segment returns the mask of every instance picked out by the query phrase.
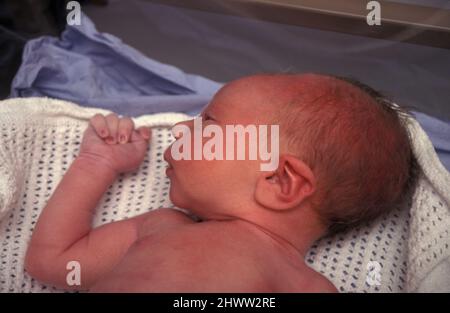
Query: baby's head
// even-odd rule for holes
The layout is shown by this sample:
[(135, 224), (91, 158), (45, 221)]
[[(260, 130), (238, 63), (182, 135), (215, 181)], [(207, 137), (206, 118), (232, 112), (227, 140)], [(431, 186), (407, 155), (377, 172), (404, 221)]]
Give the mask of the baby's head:
[[(396, 108), (367, 86), (346, 79), (314, 74), (295, 75), (287, 74), (265, 74), (247, 77), (231, 82), (221, 89), (201, 114), (202, 126), (215, 125), (223, 130), (224, 138), (217, 138), (215, 149), (226, 146), (226, 125), (279, 125), (278, 152), (270, 141), (272, 152), (277, 151), (278, 166), (271, 171), (262, 171), (260, 154), (256, 160), (250, 158), (250, 142), (246, 140), (245, 160), (226, 160), (226, 150), (223, 154), (224, 160), (207, 160), (202, 155), (201, 160), (175, 160), (169, 148), (164, 155), (171, 168), (168, 172), (171, 182), (171, 198), (175, 205), (188, 209), (205, 219), (224, 219), (241, 218), (257, 223), (283, 223), (295, 227), (295, 221), (308, 219), (311, 224), (323, 226), (323, 230), (336, 231), (373, 219), (397, 205), (408, 187), (413, 159), (408, 134)], [(194, 159), (195, 138), (190, 138), (191, 148), (185, 145), (182, 149), (192, 149), (192, 159)], [(183, 122), (193, 133), (194, 121)], [(202, 143), (208, 146), (208, 138), (202, 137)], [(234, 152), (239, 147), (235, 139)], [(177, 141), (186, 139), (183, 134)]]

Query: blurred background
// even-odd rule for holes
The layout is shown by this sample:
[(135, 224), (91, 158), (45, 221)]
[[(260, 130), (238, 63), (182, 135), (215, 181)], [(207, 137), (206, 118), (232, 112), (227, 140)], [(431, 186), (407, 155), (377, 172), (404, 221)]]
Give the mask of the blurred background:
[[(95, 1), (80, 1), (83, 11), (95, 24), (99, 31), (112, 34), (152, 59), (175, 66), (186, 72), (200, 75), (219, 82), (226, 82), (244, 75), (261, 72), (320, 72), (356, 78), (389, 96), (402, 105), (450, 121), (450, 0), (409, 0), (381, 1), (382, 27), (368, 26), (365, 22), (367, 0), (322, 1), (284, 0), (262, 1), (228, 0), (186, 1), (166, 0), (100, 0)], [(8, 96), (11, 82), (21, 62), (21, 52), (27, 40), (44, 35), (58, 36), (65, 29), (66, 1), (0, 0), (0, 19), (2, 30), (0, 39), (1, 89), (2, 99)]]

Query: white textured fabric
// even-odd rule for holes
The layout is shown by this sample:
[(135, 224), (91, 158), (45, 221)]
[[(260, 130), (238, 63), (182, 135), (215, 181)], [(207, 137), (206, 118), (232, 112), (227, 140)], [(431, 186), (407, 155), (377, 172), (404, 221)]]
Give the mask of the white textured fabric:
[[(440, 266), (450, 259), (449, 237), (450, 221), (450, 175), (439, 162), (430, 142), (418, 123), (412, 122), (409, 130), (414, 139), (413, 148), (421, 169), (418, 184), (409, 202), (367, 225), (362, 225), (345, 233), (318, 241), (310, 250), (306, 258), (307, 264), (327, 277), (343, 292), (433, 291), (448, 285), (450, 273), (442, 274), (447, 267)], [(23, 267), (24, 255), (35, 224), (40, 213), (66, 170), (77, 155), (81, 139), (89, 118), (96, 113), (109, 113), (104, 110), (80, 107), (72, 103), (44, 98), (12, 99), (0, 102), (0, 219), (0, 292), (58, 292), (54, 288), (43, 285), (28, 276)], [(172, 206), (168, 197), (169, 181), (165, 175), (165, 164), (162, 158), (163, 151), (173, 139), (170, 133), (170, 125), (187, 118), (186, 114), (168, 113), (140, 117), (134, 120), (137, 126), (146, 125), (153, 127), (152, 139), (148, 154), (139, 170), (119, 177), (117, 181), (109, 188), (99, 203), (94, 220), (94, 226), (129, 217), (154, 209)], [(369, 272), (369, 264), (376, 265)], [(438, 267), (440, 275), (436, 275)], [(375, 275), (378, 269), (379, 277)]]

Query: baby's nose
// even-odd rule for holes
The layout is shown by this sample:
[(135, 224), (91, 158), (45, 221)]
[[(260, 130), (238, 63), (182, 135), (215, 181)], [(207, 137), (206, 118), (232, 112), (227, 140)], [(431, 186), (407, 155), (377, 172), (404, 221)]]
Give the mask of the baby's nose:
[(175, 139), (177, 139), (181, 137), (179, 136), (178, 135), (175, 131), (175, 127), (176, 126), (180, 123), (175, 123), (177, 124), (173, 125), (171, 129), (170, 128), (170, 132)]
[(177, 125), (179, 125), (179, 123), (176, 123), (173, 127), (172, 125), (171, 132), (172, 136), (176, 139), (179, 139), (180, 135), (179, 137), (180, 134), (176, 134), (178, 133), (175, 131)]
[(181, 136), (183, 132), (184, 131), (180, 131), (180, 126), (185, 126), (189, 127), (189, 123), (191, 120), (187, 121), (184, 121), (176, 123), (171, 129), (171, 132), (175, 139), (179, 139)]

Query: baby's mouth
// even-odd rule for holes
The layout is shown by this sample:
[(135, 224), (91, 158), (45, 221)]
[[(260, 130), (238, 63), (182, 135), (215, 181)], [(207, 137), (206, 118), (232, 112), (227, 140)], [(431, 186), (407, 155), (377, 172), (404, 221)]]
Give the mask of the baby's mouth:
[(166, 161), (167, 165), (167, 169), (172, 169), (172, 166), (169, 160), (170, 160), (170, 155), (169, 157), (170, 149), (168, 149), (164, 152), (163, 157), (163, 159)]
[(166, 176), (170, 177), (169, 178), (171, 177), (171, 173), (174, 171), (171, 165), (169, 163), (165, 171)]

